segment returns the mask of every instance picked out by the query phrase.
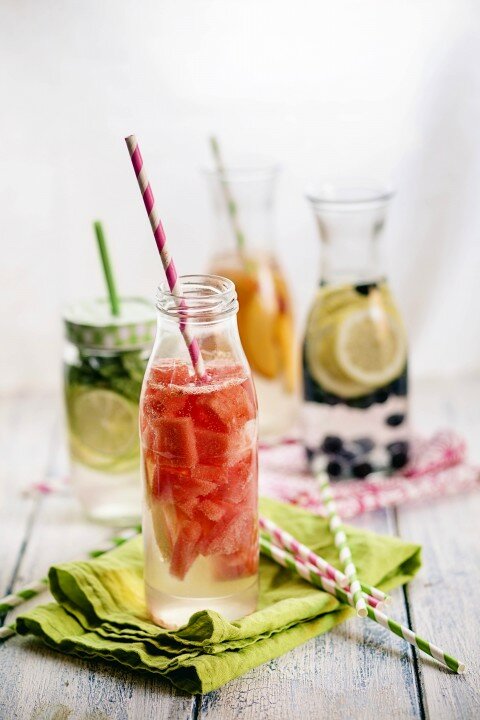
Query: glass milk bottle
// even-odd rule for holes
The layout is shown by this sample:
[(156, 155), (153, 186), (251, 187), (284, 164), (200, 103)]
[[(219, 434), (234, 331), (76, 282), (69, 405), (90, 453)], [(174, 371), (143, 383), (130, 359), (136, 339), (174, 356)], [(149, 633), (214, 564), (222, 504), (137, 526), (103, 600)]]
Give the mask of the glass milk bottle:
[(117, 525), (127, 525), (139, 521), (141, 510), (140, 451), (138, 435), (138, 408), (141, 386), (155, 331), (155, 310), (146, 300), (125, 297), (121, 302), (121, 313), (119, 317), (112, 316), (109, 302), (105, 300), (93, 300), (73, 303), (64, 314), (66, 340), (64, 362), (64, 388), (70, 457), (70, 470), (72, 487), (86, 514), (94, 520)]
[[(214, 609), (229, 619), (236, 619), (255, 610), (258, 590), (257, 433), (257, 403), (249, 367), (240, 342), (236, 319), (238, 304), (233, 283), (222, 277), (194, 275), (181, 277), (183, 292), (181, 305), (175, 300), (165, 284), (160, 285), (157, 297), (158, 323), (157, 336), (143, 384), (140, 414), (144, 495), (143, 529), (145, 553), (145, 580), (147, 604), (153, 620), (162, 626), (174, 628), (184, 624), (195, 611)], [(180, 326), (187, 322), (190, 334), (197, 340), (206, 370), (206, 379), (195, 377)]]
[(213, 207), (214, 223), (214, 243), (210, 266), (211, 271), (229, 278), (235, 283), (239, 304), (238, 325), (242, 344), (253, 372), (259, 401), (259, 428), (261, 438), (275, 437), (287, 433), (292, 424), (296, 405), (297, 367), (297, 356), (291, 299), (284, 275), (275, 257), (273, 246), (273, 219), (275, 183), (278, 173), (278, 167), (253, 161), (206, 172)]
[(302, 411), (303, 436), (308, 459), (320, 454), (331, 477), (337, 478), (348, 477), (363, 478), (372, 472), (398, 469), (407, 463), (408, 454), (407, 393), (407, 341), (403, 323), (380, 262), (380, 249), (387, 208), (392, 196), (389, 191), (370, 187), (336, 187), (327, 185), (308, 196), (315, 215), (322, 245), (322, 258), (320, 283), (307, 320), (303, 350), (303, 370), (304, 400)]

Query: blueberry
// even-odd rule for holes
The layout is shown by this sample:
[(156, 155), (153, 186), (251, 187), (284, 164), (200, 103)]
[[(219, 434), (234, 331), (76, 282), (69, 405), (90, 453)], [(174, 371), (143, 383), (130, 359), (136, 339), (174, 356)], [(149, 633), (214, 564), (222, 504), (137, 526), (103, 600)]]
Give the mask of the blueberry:
[(387, 417), (385, 421), (388, 426), (395, 427), (401, 425), (404, 421), (405, 420), (405, 416), (406, 415), (398, 413), (400, 414), (393, 414)]
[(365, 478), (369, 474), (373, 471), (372, 465), (366, 461), (362, 461), (357, 463), (352, 466), (352, 473), (356, 478), (361, 479)]
[(391, 466), (395, 469), (399, 469), (403, 467), (407, 464), (408, 460), (408, 454), (404, 451), (398, 451), (391, 454)]
[(360, 294), (366, 296), (370, 293), (371, 289), (377, 287), (377, 283), (367, 283), (363, 284), (360, 284), (355, 286), (355, 291)]
[(372, 394), (367, 395), (347, 401), (347, 406), (361, 409), (366, 409), (370, 408), (375, 401), (375, 396), (372, 392)]
[(351, 450), (344, 447), (343, 448), (339, 453), (339, 454), (342, 458), (344, 460), (348, 463), (355, 459), (357, 456), (359, 454), (352, 450)]
[(388, 444), (386, 447), (390, 454), (393, 454), (399, 452), (404, 452), (408, 454), (409, 445), (407, 441), (398, 440)]
[(389, 391), (386, 389), (380, 389), (375, 392), (375, 402), (378, 403), (382, 404), (386, 402), (388, 400), (389, 396)]
[(375, 443), (370, 439), (372, 438), (364, 437), (363, 438), (359, 438), (354, 441), (355, 445), (358, 446), (363, 453), (367, 453), (373, 450)]
[(333, 477), (337, 477), (341, 476), (343, 471), (343, 467), (341, 463), (339, 461), (335, 460), (331, 460), (328, 464), (326, 469), (329, 476)]
[(407, 370), (396, 380), (391, 384), (392, 392), (399, 396), (406, 396), (407, 394), (408, 385)]
[(307, 461), (307, 463), (309, 463), (310, 464), (313, 459), (315, 455), (315, 451), (308, 447), (305, 447), (305, 453)]
[(343, 442), (341, 438), (337, 436), (325, 436), (322, 444), (321, 448), (324, 452), (328, 454), (332, 454), (337, 453), (341, 451), (343, 446)]
[(406, 441), (397, 441), (391, 443), (387, 445), (387, 449), (390, 454), (390, 463), (393, 469), (398, 469), (403, 467), (407, 464), (409, 457), (409, 443)]

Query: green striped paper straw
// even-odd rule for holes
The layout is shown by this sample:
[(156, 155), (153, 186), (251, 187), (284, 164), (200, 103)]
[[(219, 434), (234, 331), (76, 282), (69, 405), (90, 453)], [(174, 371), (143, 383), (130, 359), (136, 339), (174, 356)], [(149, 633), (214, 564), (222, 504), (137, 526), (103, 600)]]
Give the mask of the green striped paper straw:
[(344, 568), (345, 573), (349, 581), (350, 589), (354, 599), (357, 615), (361, 617), (366, 617), (367, 613), (367, 607), (362, 594), (362, 590), (350, 549), (347, 542), (346, 536), (342, 522), (337, 512), (336, 505), (332, 495), (328, 474), (322, 470), (316, 473), (322, 498), (326, 508), (328, 517), (330, 530), (334, 536), (334, 541), (336, 546), (339, 551), (339, 556)]
[(107, 287), (111, 310), (113, 316), (120, 316), (120, 305), (109, 254), (102, 224), (100, 221), (94, 221), (94, 229), (100, 256), (104, 273), (105, 280)]
[(245, 236), (240, 226), (238, 215), (238, 209), (226, 178), (225, 167), (222, 158), (218, 140), (213, 135), (210, 139), (210, 145), (216, 164), (217, 171), (219, 176), (221, 185), (228, 214), (230, 219), (233, 232), (236, 240), (238, 249), (241, 255), (245, 250)]
[[(324, 587), (317, 581), (322, 578), (330, 579), (337, 587), (337, 584), (312, 564), (293, 555), (289, 552), (281, 548), (269, 539), (268, 535), (262, 532), (260, 536), (261, 540), (265, 541), (265, 547), (272, 546), (275, 550), (279, 550), (278, 556), (283, 558), (287, 563), (293, 561), (292, 567), (304, 577), (321, 588)], [(381, 609), (385, 603), (364, 592), (363, 595), (367, 604), (373, 607)], [(343, 588), (347, 593), (349, 589), (347, 586)]]
[[(342, 587), (348, 587), (349, 581), (346, 575), (326, 561), (323, 557), (315, 553), (307, 546), (299, 542), (296, 538), (269, 519), (264, 516), (259, 516), (259, 525), (261, 530), (267, 537), (270, 540), (280, 547), (287, 550), (304, 561), (310, 563), (317, 568), (322, 573)], [(360, 583), (363, 592), (371, 596), (385, 605), (389, 605), (392, 598), (381, 590), (361, 581)]]
[[(48, 578), (44, 577), (39, 580), (32, 583), (0, 599), (0, 614), (6, 613), (30, 599), (39, 595), (47, 589), (48, 585)], [(88, 552), (87, 556), (91, 558), (97, 557), (121, 545), (138, 534), (141, 530), (141, 526), (139, 525), (126, 529), (112, 537), (102, 546)], [(11, 625), (0, 628), (0, 640), (15, 634), (14, 625)]]
[[(284, 552), (287, 557), (291, 557), (306, 568), (315, 575), (319, 575), (335, 582), (329, 575), (327, 575), (315, 565), (307, 560), (305, 560), (297, 555), (292, 553), (287, 550), (283, 550), (269, 533), (267, 533), (262, 530), (260, 537)], [(365, 602), (373, 607), (381, 607), (385, 604), (383, 600), (379, 600), (371, 595), (363, 591), (363, 597), (365, 598)], [(347, 577), (341, 573), (345, 581), (341, 587), (348, 592), (349, 590)]]
[[(417, 635), (410, 629), (394, 620), (369, 604), (366, 608), (368, 618), (381, 625), (386, 629), (402, 638), (412, 645), (419, 649), (457, 673), (461, 674), (465, 672), (465, 665), (435, 645)], [(356, 608), (355, 600), (352, 594), (339, 587), (332, 581), (321, 575), (317, 575), (293, 557), (261, 536), (260, 541), (261, 552), (275, 561), (282, 566), (290, 569), (309, 582), (334, 596), (342, 602)]]

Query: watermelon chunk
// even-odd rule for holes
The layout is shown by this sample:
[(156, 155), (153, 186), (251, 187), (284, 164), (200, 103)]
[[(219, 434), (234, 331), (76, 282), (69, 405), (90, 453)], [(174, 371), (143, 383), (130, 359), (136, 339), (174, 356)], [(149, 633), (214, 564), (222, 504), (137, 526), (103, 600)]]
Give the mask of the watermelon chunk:
[[(209, 465), (203, 465), (199, 464), (191, 470), (192, 480), (192, 485), (194, 486), (198, 483), (200, 487), (207, 487), (202, 484), (205, 483), (209, 483), (210, 488), (209, 492), (213, 492), (217, 488), (227, 482), (229, 478), (228, 472), (228, 468), (220, 468)], [(197, 493), (200, 494), (210, 494), (208, 493)]]
[(202, 554), (208, 555), (217, 554), (222, 554), (226, 555), (231, 554), (239, 550), (245, 542), (245, 537), (251, 537), (252, 521), (252, 516), (250, 512), (241, 512), (234, 514), (231, 511), (226, 513), (222, 519), (214, 523), (214, 528), (209, 534), (208, 538), (202, 537)]
[(183, 580), (188, 571), (198, 556), (199, 552), (198, 542), (201, 534), (201, 527), (200, 523), (194, 521), (190, 521), (181, 527), (174, 545), (170, 565), (170, 573), (179, 579)]
[(154, 365), (153, 364), (149, 371), (149, 383), (154, 383), (160, 385), (171, 385), (184, 386), (189, 384), (194, 379), (190, 374), (189, 366), (185, 363), (172, 360), (174, 361), (168, 361)]
[(242, 383), (223, 388), (210, 393), (199, 394), (195, 399), (195, 404), (192, 413), (196, 424), (213, 431), (226, 432), (233, 428), (237, 428), (249, 420), (253, 420), (256, 416), (256, 407)]
[(248, 577), (257, 573), (259, 558), (258, 545), (255, 541), (246, 545), (236, 552), (228, 555), (216, 555), (214, 561), (214, 572), (216, 580), (230, 580)]
[(240, 428), (226, 433), (215, 432), (204, 428), (196, 428), (196, 443), (199, 462), (206, 465), (223, 466), (234, 465), (251, 447), (254, 439), (255, 423), (253, 420), (253, 425), (249, 422)]
[(158, 417), (168, 416), (173, 417), (185, 415), (188, 411), (188, 403), (189, 397), (187, 393), (179, 389), (170, 388), (148, 384), (145, 390), (142, 402), (142, 410), (141, 414), (142, 422), (148, 421), (155, 422)]
[(198, 510), (207, 518), (215, 523), (216, 523), (220, 520), (229, 512), (230, 508), (228, 504), (220, 500), (216, 499), (214, 500), (207, 496), (206, 498), (202, 498), (198, 504)]
[(188, 468), (192, 467), (197, 463), (198, 457), (196, 449), (193, 421), (189, 417), (169, 418), (160, 418), (156, 419), (155, 426), (148, 425), (142, 435), (142, 440), (145, 447), (160, 456), (165, 464), (171, 467), (181, 467)]
[(156, 498), (169, 501), (173, 501), (175, 494), (175, 488), (178, 486), (184, 486), (188, 485), (190, 474), (187, 469), (165, 466), (157, 463), (154, 470), (152, 486), (152, 493)]

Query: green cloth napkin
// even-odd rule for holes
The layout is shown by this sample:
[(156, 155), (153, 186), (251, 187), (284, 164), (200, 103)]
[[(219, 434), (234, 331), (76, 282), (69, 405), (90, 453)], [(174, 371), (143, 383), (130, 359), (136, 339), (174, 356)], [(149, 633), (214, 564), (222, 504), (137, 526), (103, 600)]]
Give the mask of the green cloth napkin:
[[(166, 677), (176, 686), (190, 693), (204, 693), (215, 689), (253, 668), (282, 654), (313, 637), (323, 633), (352, 615), (353, 611), (267, 558), (261, 558), (260, 567), (261, 588), (258, 611), (235, 622), (229, 622), (216, 612), (207, 609), (193, 615), (187, 625), (176, 631), (168, 631), (150, 623), (145, 605), (142, 574), (143, 568), (142, 543), (139, 537), (94, 560), (74, 562), (51, 567), (49, 575), (51, 591), (57, 602), (37, 607), (16, 620), (19, 634), (35, 634), (55, 649), (84, 658), (97, 657), (116, 662), (134, 669), (149, 671)], [(347, 535), (360, 578), (387, 590), (409, 581), (420, 567), (420, 547), (393, 537), (382, 536), (353, 528), (347, 528)], [(261, 499), (260, 511), (338, 567), (338, 555), (326, 520), (309, 512), (271, 500)]]

